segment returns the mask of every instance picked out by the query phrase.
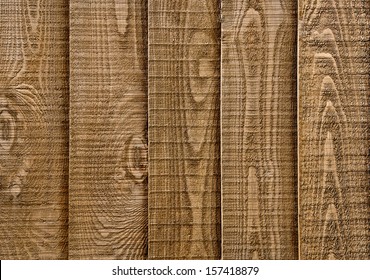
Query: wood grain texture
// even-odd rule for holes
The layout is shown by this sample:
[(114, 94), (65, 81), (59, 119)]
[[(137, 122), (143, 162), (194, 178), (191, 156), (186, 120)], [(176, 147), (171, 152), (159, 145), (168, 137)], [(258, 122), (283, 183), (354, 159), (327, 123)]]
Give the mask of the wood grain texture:
[(299, 60), (299, 148), (300, 164), (299, 169), (300, 191), (300, 259), (370, 259), (369, 175), (368, 131), (369, 111), (369, 34), (369, 11), (370, 5), (368, 1), (319, 0), (315, 1), (300, 0)]
[(147, 132), (147, 84), (146, 23), (147, 14), (146, 1), (136, 0), (72, 0), (70, 7), (71, 24), (70, 67), (71, 103), (70, 164), (70, 213), (69, 254), (71, 259), (145, 259), (147, 255)]
[(222, 259), (298, 259), (296, 169), (296, 19), (296, 1), (286, 0), (261, 0), (257, 1), (241, 0), (226, 1), (222, 2), (222, 163), (222, 206), (223, 240)]
[(0, 135), (0, 259), (67, 259), (68, 155), (68, 2), (63, 0), (25, 1), (20, 0), (8, 1), (0, 0), (0, 7)]
[(149, 174), (149, 245), (148, 257), (154, 259), (216, 259), (220, 257), (220, 198), (219, 145), (219, 87), (220, 43), (219, 2), (214, 0), (154, 0), (149, 2)]

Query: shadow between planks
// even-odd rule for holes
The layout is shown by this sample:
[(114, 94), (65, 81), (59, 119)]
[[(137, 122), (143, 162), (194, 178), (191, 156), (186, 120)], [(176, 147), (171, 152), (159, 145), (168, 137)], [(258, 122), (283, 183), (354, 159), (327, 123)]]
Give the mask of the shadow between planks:
[(368, 152), (369, 40), (369, 5), (366, 1), (318, 0), (224, 0), (106, 0), (8, 1), (0, 0), (0, 66), (0, 229), (0, 259), (369, 259), (369, 156)]

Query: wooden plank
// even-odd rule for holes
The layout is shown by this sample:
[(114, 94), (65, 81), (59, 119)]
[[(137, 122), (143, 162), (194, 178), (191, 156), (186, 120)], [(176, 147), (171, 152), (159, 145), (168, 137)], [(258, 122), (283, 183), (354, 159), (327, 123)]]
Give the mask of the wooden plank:
[(72, 0), (70, 6), (71, 43), (70, 48), (71, 121), (70, 152), (70, 213), (69, 254), (71, 259), (145, 259), (147, 255), (147, 137), (146, 133), (147, 123), (147, 84), (146, 23), (147, 14), (146, 1), (132, 0)]
[(149, 247), (148, 257), (154, 259), (216, 259), (220, 257), (220, 207), (219, 152), (219, 78), (220, 50), (219, 35), (220, 29), (218, 0), (154, 0), (149, 2), (149, 174)]
[(317, 0), (300, 0), (299, 61), (299, 73), (300, 77), (299, 90), (299, 161), (300, 233), (300, 259), (370, 259), (369, 199), (369, 153), (368, 149), (369, 137), (368, 131), (369, 111), (369, 55), (369, 24), (368, 19), (370, 5), (369, 1)]
[(296, 259), (298, 255), (297, 237), (296, 148), (296, 8), (295, 1), (289, 0), (280, 1), (276, 0), (255, 1), (234, 0), (222, 2), (222, 132), (222, 183), (223, 259)]
[(68, 1), (63, 0), (27, 1), (16, 0), (12, 1), (0, 0), (0, 9), (0, 137), (0, 259), (67, 259), (68, 154)]

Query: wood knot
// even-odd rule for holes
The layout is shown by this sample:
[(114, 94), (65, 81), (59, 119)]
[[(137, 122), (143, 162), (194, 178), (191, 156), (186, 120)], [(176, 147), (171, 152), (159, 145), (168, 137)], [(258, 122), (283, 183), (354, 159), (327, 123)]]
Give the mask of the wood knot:
[(137, 137), (133, 136), (129, 141), (128, 150), (128, 172), (134, 177), (137, 182), (141, 182), (145, 180), (147, 176), (147, 169), (148, 161), (147, 150), (147, 146), (146, 142), (141, 137)]
[(7, 108), (1, 108), (0, 111), (0, 153), (1, 155), (8, 154), (14, 142), (16, 126), (15, 117), (11, 114)]

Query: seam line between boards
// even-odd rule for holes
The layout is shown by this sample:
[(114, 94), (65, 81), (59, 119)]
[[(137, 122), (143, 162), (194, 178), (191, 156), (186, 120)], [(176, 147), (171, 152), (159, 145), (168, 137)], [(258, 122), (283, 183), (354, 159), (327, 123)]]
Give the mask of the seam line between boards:
[(219, 148), (219, 157), (220, 187), (220, 242), (220, 259), (223, 260), (223, 230), (224, 232), (223, 223), (223, 186), (223, 179), (222, 148), (223, 144), (222, 137), (222, 123), (223, 117), (222, 111), (223, 106), (222, 97), (222, 85), (223, 77), (222, 72), (223, 67), (222, 58), (223, 50), (222, 37), (223, 33), (222, 24), (223, 20), (222, 15), (222, 5), (223, 1), (219, 0), (219, 25), (220, 31), (219, 35), (220, 45), (220, 55), (219, 66), (220, 64), (219, 72), (220, 76), (219, 83), (219, 113), (220, 111), (219, 120), (219, 125), (220, 129), (219, 134), (220, 139)]
[(299, 142), (300, 136), (300, 106), (299, 83), (300, 80), (299, 75), (299, 63), (300, 33), (299, 8), (299, 4), (301, 0), (296, 1), (296, 29), (297, 27), (296, 34), (296, 41), (297, 39), (296, 48), (296, 105), (296, 114), (297, 112), (296, 120), (297, 134), (296, 132), (297, 138), (296, 142), (297, 164), (297, 221), (297, 234), (298, 242), (297, 240), (298, 252), (298, 260), (301, 260), (301, 234), (300, 229), (301, 231), (300, 220), (300, 140)]
[(69, 250), (70, 244), (70, 190), (71, 182), (70, 178), (71, 170), (70, 166), (71, 154), (71, 142), (72, 144), (71, 137), (71, 104), (72, 106), (71, 97), (71, 60), (70, 62), (71, 56), (70, 54), (71, 50), (71, 1), (68, 1), (67, 10), (68, 8), (67, 15), (68, 15), (67, 22), (67, 27), (68, 37), (67, 50), (66, 54), (68, 55), (67, 62), (68, 65), (67, 68), (68, 73), (67, 74), (68, 99), (67, 103), (68, 107), (68, 114), (67, 119), (68, 123), (67, 128), (68, 126), (67, 137), (68, 141), (67, 150), (67, 191), (66, 204), (67, 208), (66, 227), (66, 256), (68, 261), (70, 258), (70, 254)]

